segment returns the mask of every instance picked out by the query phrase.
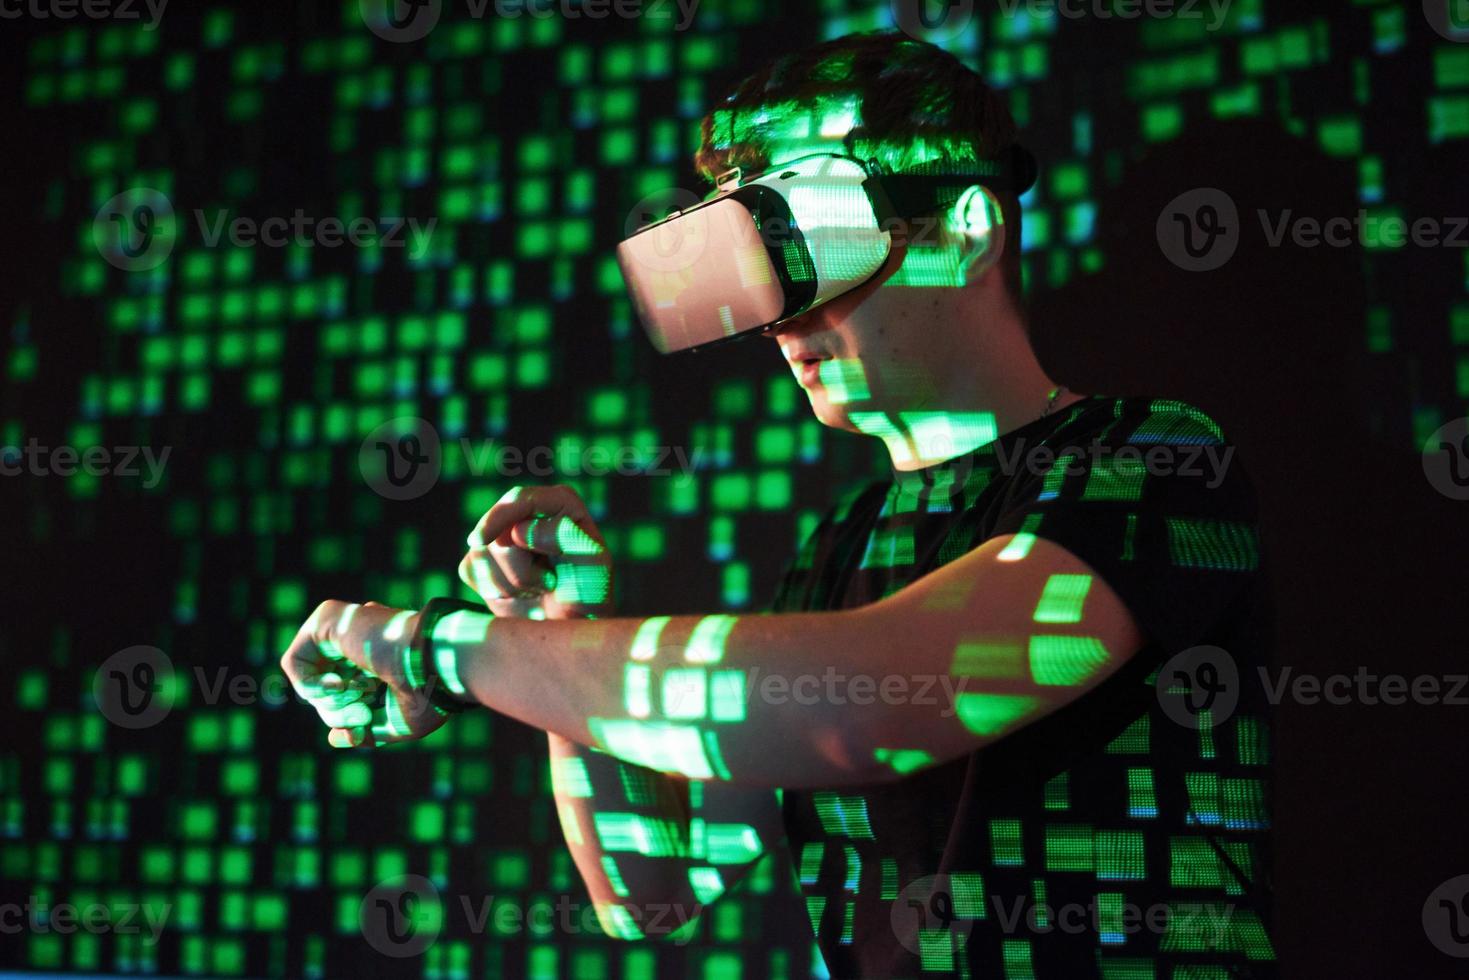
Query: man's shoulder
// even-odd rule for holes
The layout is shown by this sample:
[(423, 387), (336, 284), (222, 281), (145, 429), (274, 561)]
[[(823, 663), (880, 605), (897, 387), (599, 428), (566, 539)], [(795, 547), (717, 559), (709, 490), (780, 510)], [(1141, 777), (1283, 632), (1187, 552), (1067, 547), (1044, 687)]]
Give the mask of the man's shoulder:
[(1073, 438), (1087, 434), (1105, 443), (1141, 445), (1226, 445), (1229, 440), (1218, 422), (1200, 407), (1184, 401), (1140, 396), (1094, 396), (1069, 407), (1066, 419), (1054, 430), (1053, 438)]
[(1143, 397), (1092, 397), (1068, 406), (1064, 420), (1033, 438), (1007, 448), (1005, 457), (1017, 475), (1009, 481), (1005, 494), (1006, 505), (1094, 511), (1118, 505), (1137, 515), (1162, 512), (1176, 521), (1208, 518), (1253, 524), (1258, 516), (1257, 493), (1236, 446), (1215, 418), (1198, 406), (1180, 400)]

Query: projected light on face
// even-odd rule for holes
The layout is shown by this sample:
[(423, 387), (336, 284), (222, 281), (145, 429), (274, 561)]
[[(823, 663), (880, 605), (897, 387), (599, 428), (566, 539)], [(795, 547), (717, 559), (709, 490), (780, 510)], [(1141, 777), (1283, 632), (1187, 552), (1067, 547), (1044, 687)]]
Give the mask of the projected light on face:
[[(999, 432), (992, 411), (947, 411), (938, 392), (952, 388), (954, 361), (936, 356), (947, 334), (924, 338), (942, 323), (965, 322), (984, 330), (983, 314), (967, 306), (960, 290), (992, 266), (1003, 244), (1003, 217), (994, 194), (973, 184), (935, 202), (932, 213), (891, 221), (892, 245), (887, 262), (869, 282), (781, 325), (772, 333), (819, 420), (828, 425), (882, 438), (900, 468), (963, 453), (994, 439)], [(926, 164), (954, 171), (977, 163), (973, 147), (963, 140), (930, 137), (896, 142), (861, 137), (861, 111), (854, 96), (715, 112), (715, 148), (762, 147), (761, 165), (769, 172), (799, 166), (815, 152), (856, 157), (878, 173), (922, 172)], [(823, 277), (836, 276), (851, 253), (840, 232), (844, 224), (838, 199), (810, 193), (792, 198), (792, 210)]]

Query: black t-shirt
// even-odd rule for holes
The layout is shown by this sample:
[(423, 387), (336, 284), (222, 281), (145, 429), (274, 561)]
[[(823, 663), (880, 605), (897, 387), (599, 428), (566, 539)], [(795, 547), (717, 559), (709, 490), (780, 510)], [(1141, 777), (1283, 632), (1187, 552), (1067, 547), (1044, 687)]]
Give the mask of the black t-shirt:
[(1144, 635), (1146, 646), (1094, 690), (1049, 716), (964, 757), (870, 787), (783, 793), (788, 839), (819, 946), (832, 977), (1107, 978), (1117, 980), (1275, 976), (1269, 934), (1269, 733), (1260, 674), (1269, 632), (1255, 506), (1248, 479), (1215, 423), (1198, 409), (1180, 402), (1093, 397), (1023, 427), (970, 454), (872, 486), (831, 512), (810, 537), (780, 586), (774, 611), (850, 608), (876, 601), (997, 535), (1032, 535), (1059, 544), (1090, 566), (1124, 601)]

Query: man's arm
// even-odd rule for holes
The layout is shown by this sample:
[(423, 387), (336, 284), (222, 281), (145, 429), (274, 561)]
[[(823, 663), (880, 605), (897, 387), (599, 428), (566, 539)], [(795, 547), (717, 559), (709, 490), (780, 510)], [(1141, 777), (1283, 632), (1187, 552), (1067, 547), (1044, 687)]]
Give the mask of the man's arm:
[(993, 539), (882, 601), (849, 611), (765, 615), (602, 619), (582, 622), (527, 622), (463, 613), (446, 618), (435, 635), (437, 649), (448, 648), (467, 697), (532, 725), (659, 771), (768, 787), (809, 788), (879, 781), (965, 754), (1068, 705), (1110, 675), (1143, 644), (1134, 620), (1117, 595), (1078, 558), (1046, 539), (1019, 534)]
[[(607, 935), (631, 939), (675, 933), (752, 868), (762, 854), (783, 836), (783, 825), (774, 792), (730, 786), (691, 786), (685, 777), (655, 772), (548, 732), (553, 795), (566, 842)], [(460, 579), (477, 592), (498, 618), (583, 619), (614, 615), (612, 592), (613, 560), (598, 526), (578, 494), (570, 487), (513, 488), (501, 499), (508, 507), (534, 496), (537, 517), (491, 541), (480, 534), (504, 508), (491, 508), (470, 536), (460, 568)], [(659, 853), (616, 852), (608, 847), (629, 824), (664, 832), (671, 845)], [(576, 555), (566, 555), (550, 543), (577, 541)], [(740, 847), (718, 846), (720, 841), (739, 841)], [(569, 521), (585, 535), (565, 530)]]
[[(776, 794), (767, 790), (714, 784), (693, 786), (685, 779), (629, 763), (550, 733), (553, 788), (563, 832), (605, 931), (611, 936), (630, 939), (666, 935), (690, 922), (709, 904), (741, 880), (784, 835)], [(631, 831), (663, 842), (662, 847), (631, 849), (620, 845)]]

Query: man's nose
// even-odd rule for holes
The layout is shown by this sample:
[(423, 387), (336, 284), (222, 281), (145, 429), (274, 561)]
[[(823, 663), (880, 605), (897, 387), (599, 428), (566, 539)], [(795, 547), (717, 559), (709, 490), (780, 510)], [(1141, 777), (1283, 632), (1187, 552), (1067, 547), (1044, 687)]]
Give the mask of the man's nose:
[(816, 314), (808, 312), (785, 321), (767, 331), (766, 336), (778, 342), (783, 338), (800, 335), (809, 331), (816, 320)]

